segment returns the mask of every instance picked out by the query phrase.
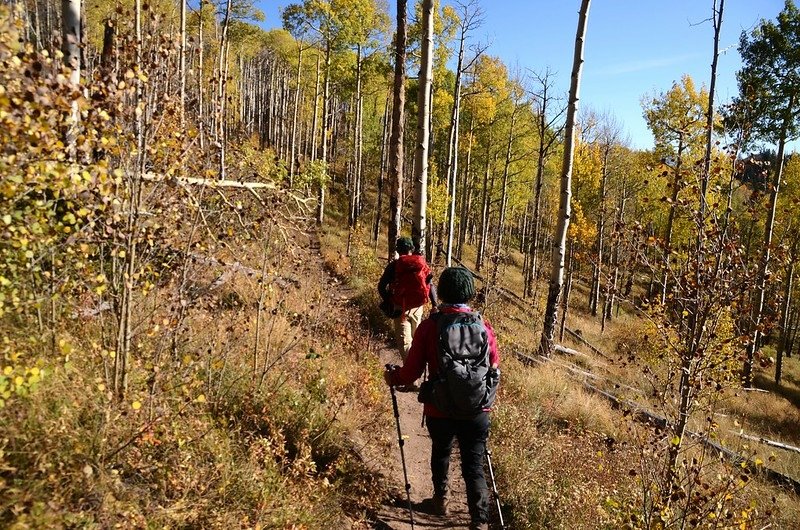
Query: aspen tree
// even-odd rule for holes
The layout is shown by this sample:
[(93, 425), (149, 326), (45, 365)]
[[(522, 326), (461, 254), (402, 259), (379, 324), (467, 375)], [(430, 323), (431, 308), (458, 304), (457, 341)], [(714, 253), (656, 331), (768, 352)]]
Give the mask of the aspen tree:
[(743, 369), (743, 383), (749, 387), (752, 383), (752, 373), (755, 354), (764, 333), (763, 313), (765, 304), (769, 265), (770, 265), (777, 200), (783, 174), (786, 143), (800, 135), (800, 58), (796, 52), (800, 46), (800, 12), (792, 0), (786, 0), (784, 9), (779, 14), (776, 22), (762, 20), (750, 34), (743, 33), (739, 47), (744, 66), (737, 74), (740, 94), (736, 100), (755, 106), (753, 127), (755, 135), (759, 138), (778, 142), (777, 158), (769, 190), (769, 200), (757, 282), (757, 290), (751, 317), (751, 332)]
[(567, 114), (565, 128), (565, 140), (561, 179), (558, 224), (552, 251), (550, 280), (539, 351), (549, 357), (553, 350), (555, 325), (563, 281), (566, 247), (567, 231), (569, 226), (571, 211), (571, 187), (573, 156), (573, 147), (575, 140), (575, 120), (578, 108), (580, 92), (580, 84), (583, 62), (583, 54), (590, 0), (582, 0), (578, 20), (576, 35)]
[(433, 56), (433, 0), (422, 0), (422, 13), (423, 33), (418, 95), (418, 108), (417, 131), (414, 171), (414, 212), (412, 228), (412, 235), (417, 251), (425, 255), (426, 239), (427, 193), (428, 176), (429, 134), (431, 111), (431, 99)]
[[(76, 94), (79, 89), (81, 76), (82, 10), (82, 0), (62, 0), (62, 49), (65, 64), (70, 70), (69, 80)], [(69, 158), (75, 159), (76, 154), (76, 143), (80, 118), (77, 99), (72, 104), (72, 113), (71, 122), (67, 131), (65, 144)]]

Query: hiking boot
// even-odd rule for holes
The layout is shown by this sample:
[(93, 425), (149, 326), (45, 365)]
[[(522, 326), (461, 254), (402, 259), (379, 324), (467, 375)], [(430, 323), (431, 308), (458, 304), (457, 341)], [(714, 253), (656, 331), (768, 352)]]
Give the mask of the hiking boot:
[(488, 522), (484, 522), (474, 521), (470, 523), (469, 529), (472, 530), (489, 530), (489, 527)]
[(432, 514), (440, 516), (446, 516), (448, 513), (448, 500), (446, 495), (438, 496), (440, 495), (434, 495), (432, 498)]
[(425, 513), (437, 516), (446, 516), (448, 513), (448, 500), (445, 495), (441, 496), (434, 494), (433, 497), (423, 500), (421, 504), (421, 510)]

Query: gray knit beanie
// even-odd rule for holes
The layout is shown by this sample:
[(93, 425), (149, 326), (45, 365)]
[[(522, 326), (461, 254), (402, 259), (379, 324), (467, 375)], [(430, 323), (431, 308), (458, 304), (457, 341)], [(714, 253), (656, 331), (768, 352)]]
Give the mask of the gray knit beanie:
[(403, 254), (414, 251), (414, 245), (413, 240), (409, 237), (402, 237), (397, 239), (395, 247), (399, 254)]
[(467, 269), (463, 267), (451, 267), (446, 269), (441, 273), (437, 287), (437, 293), (439, 297), (444, 303), (459, 304), (465, 303), (475, 296), (475, 287), (472, 273)]

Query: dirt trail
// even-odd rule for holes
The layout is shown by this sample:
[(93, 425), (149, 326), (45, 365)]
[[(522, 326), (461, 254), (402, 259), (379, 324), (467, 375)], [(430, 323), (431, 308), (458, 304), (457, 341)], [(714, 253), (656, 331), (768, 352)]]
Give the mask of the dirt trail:
[[(411, 498), (414, 515), (415, 528), (424, 529), (442, 528), (465, 529), (469, 527), (469, 517), (466, 502), (465, 486), (460, 471), (460, 458), (456, 447), (451, 459), (450, 472), (450, 501), (448, 507), (450, 513), (445, 518), (424, 513), (419, 505), (422, 500), (431, 497), (433, 493), (430, 472), (430, 440), (426, 427), (422, 426), (422, 406), (417, 400), (417, 394), (396, 392), (401, 428), (405, 441), (404, 448), (409, 481), (411, 485)], [(406, 530), (411, 528), (407, 499), (405, 494), (402, 464), (395, 429), (393, 433), (394, 443), (382, 473), (395, 484), (399, 494), (394, 504), (386, 504), (382, 506), (374, 525), (376, 529)], [(396, 349), (386, 343), (377, 351), (382, 364), (400, 364), (400, 356)], [(390, 393), (387, 386), (386, 399), (391, 400)]]
[[(422, 425), (422, 404), (417, 402), (417, 392), (396, 392), (402, 434), (405, 440), (404, 449), (409, 482), (415, 529), (468, 529), (470, 520), (466, 500), (466, 488), (461, 474), (458, 444), (454, 444), (450, 467), (448, 515), (443, 517), (426, 513), (420, 503), (433, 495), (430, 470), (430, 439), (426, 427)], [(362, 457), (374, 471), (385, 477), (394, 493), (393, 498), (382, 504), (373, 520), (367, 522), (371, 528), (383, 530), (402, 530), (411, 529), (403, 472), (395, 422), (393, 416), (390, 428), (382, 437), (387, 444), (365, 444), (361, 451)], [(333, 310), (341, 313), (344, 321), (367, 323), (357, 312), (354, 290), (329, 270), (320, 270), (321, 280), (332, 288), (327, 291)], [(401, 364), (401, 359), (394, 343), (379, 339), (378, 344), (372, 343), (370, 348), (378, 357), (381, 366), (388, 364)], [(310, 249), (318, 263), (323, 263), (318, 239), (312, 235)], [(387, 385), (384, 396), (388, 407), (392, 407), (390, 390)]]

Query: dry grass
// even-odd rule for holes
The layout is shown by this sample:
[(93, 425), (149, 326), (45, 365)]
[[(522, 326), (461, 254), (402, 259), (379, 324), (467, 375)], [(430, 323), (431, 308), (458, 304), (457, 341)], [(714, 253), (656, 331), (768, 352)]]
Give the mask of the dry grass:
[(41, 344), (40, 365), (47, 375), (37, 389), (0, 409), (0, 526), (14, 528), (100, 527), (285, 528), (341, 528), (360, 523), (387, 493), (380, 478), (363, 465), (353, 441), (357, 430), (362, 443), (379, 444), (390, 419), (384, 402), (379, 367), (370, 351), (370, 337), (352, 322), (359, 317), (333, 297), (321, 269), (304, 253), (302, 240), (282, 246), (277, 237), (267, 252), (267, 280), (259, 280), (263, 254), (261, 241), (233, 241), (209, 256), (219, 261), (196, 260), (191, 266), (190, 300), (173, 351), (170, 330), (177, 328), (170, 308), (178, 285), (166, 280), (138, 300), (136, 344), (128, 393), (122, 402), (112, 398), (104, 374), (111, 357), (102, 350), (101, 324), (104, 317), (64, 320), (59, 357), (46, 356), (49, 344)]
[(494, 415), (493, 444), (504, 500), (510, 506), (514, 528), (605, 528), (613, 521), (603, 509), (604, 499), (625, 485), (622, 463), (625, 459), (614, 437), (618, 433), (613, 414), (607, 404), (587, 396), (559, 371), (547, 366), (529, 370), (512, 358), (503, 361), (504, 377), (498, 406)]
[[(542, 299), (527, 312), (500, 299), (490, 300), (486, 309), (499, 333), (506, 369), (495, 437), (504, 447), (504, 457), (499, 457), (501, 474), (514, 499), (515, 522), (520, 528), (569, 527), (618, 527), (631, 514), (640, 513), (644, 505), (643, 482), (625, 473), (615, 476), (611, 505), (599, 493), (601, 489), (581, 490), (591, 507), (571, 505), (570, 494), (559, 481), (551, 482), (549, 465), (559, 465), (557, 453), (548, 443), (562, 444), (567, 437), (572, 455), (579, 455), (592, 443), (579, 433), (599, 433), (619, 441), (632, 449), (652, 438), (652, 434), (636, 436), (631, 433), (640, 430), (594, 395), (588, 394), (562, 370), (549, 367), (527, 369), (512, 360), (510, 368), (508, 350), (533, 352), (538, 345), (540, 325), (536, 308), (544, 307)], [(642, 403), (657, 411), (658, 403), (651, 400), (652, 389), (642, 371), (643, 358), (658, 352), (643, 351), (645, 334), (654, 332), (642, 318), (627, 310), (624, 303), (602, 331), (599, 318), (588, 313), (585, 286), (576, 281), (566, 325), (609, 356), (601, 359), (579, 341), (566, 337), (563, 344), (585, 353), (588, 357), (571, 357), (558, 360), (565, 365), (571, 363), (607, 379), (592, 381), (622, 397)], [(724, 404), (730, 418), (715, 417), (720, 425), (718, 431), (728, 445), (748, 455), (761, 457), (770, 467), (800, 478), (800, 471), (794, 454), (724, 435), (726, 429), (742, 429), (795, 444), (800, 432), (798, 416), (800, 362), (796, 358), (785, 360), (784, 383), (779, 389), (769, 382), (770, 374), (762, 374), (756, 379), (758, 386), (770, 389), (770, 394), (755, 392), (726, 392)], [(796, 527), (799, 513), (792, 503), (798, 497), (760, 481), (752, 481), (727, 504), (729, 510), (744, 509), (756, 520), (782, 528)], [(517, 293), (522, 293), (520, 257), (513, 251), (500, 279), (501, 284)], [(642, 453), (638, 449), (627, 453), (628, 464), (638, 460), (646, 466), (661, 465), (663, 451)], [(709, 466), (723, 475), (731, 470), (727, 464), (717, 463)], [(575, 518), (569, 510), (579, 510), (586, 514), (600, 514), (595, 517)], [(474, 249), (467, 247), (468, 264), (474, 263)], [(583, 480), (599, 480), (596, 473), (588, 471)], [(524, 492), (518, 483), (526, 481), (534, 483)], [(516, 414), (525, 415), (530, 426), (525, 426)], [(543, 492), (536, 482), (545, 482), (549, 489)], [(542, 514), (551, 498), (559, 498)], [(629, 390), (626, 386), (638, 388), (644, 392)], [(539, 452), (543, 446), (549, 448), (549, 452)], [(514, 369), (513, 379), (507, 373)]]

